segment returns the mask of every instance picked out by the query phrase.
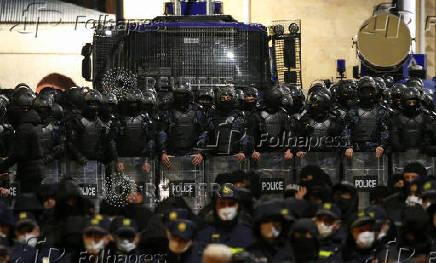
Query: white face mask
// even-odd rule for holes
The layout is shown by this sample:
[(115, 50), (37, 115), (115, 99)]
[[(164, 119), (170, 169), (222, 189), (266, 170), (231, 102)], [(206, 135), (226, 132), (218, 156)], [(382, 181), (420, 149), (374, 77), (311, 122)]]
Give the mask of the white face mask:
[(85, 247), (87, 251), (91, 254), (95, 255), (99, 253), (104, 247), (104, 242), (105, 241), (101, 240), (97, 243), (95, 241), (91, 241), (85, 242)]
[(127, 239), (122, 239), (118, 242), (117, 243), (117, 248), (123, 252), (128, 253), (136, 248), (136, 246), (135, 242), (129, 242), (129, 240)]
[(320, 236), (324, 238), (329, 236), (333, 233), (333, 229), (334, 225), (328, 226), (325, 225), (324, 222), (321, 222), (321, 223), (317, 225)]
[(422, 199), (416, 196), (408, 196), (408, 197), (405, 202), (407, 205), (411, 206), (418, 205), (416, 204), (421, 205), (422, 203)]
[(192, 241), (191, 240), (185, 243), (186, 242), (181, 243), (170, 239), (169, 242), (169, 247), (170, 251), (171, 251), (176, 254), (181, 254), (185, 252), (191, 247), (192, 243)]
[(32, 234), (26, 234), (18, 239), (18, 242), (29, 245), (31, 247), (36, 247), (38, 239), (38, 237)]
[(217, 213), (221, 220), (225, 221), (229, 221), (234, 219), (237, 215), (237, 211), (238, 212), (236, 207), (226, 207), (228, 208), (224, 208), (218, 209)]
[(363, 232), (359, 234), (356, 242), (359, 247), (361, 248), (366, 249), (371, 247), (375, 240), (375, 234), (374, 232), (370, 232), (366, 231), (368, 232)]

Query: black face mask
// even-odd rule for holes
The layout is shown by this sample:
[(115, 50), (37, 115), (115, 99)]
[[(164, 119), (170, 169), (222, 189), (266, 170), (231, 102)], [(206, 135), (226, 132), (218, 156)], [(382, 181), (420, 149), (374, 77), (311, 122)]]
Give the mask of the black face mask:
[(43, 122), (49, 117), (50, 117), (51, 113), (50, 110), (46, 109), (38, 109), (38, 114), (41, 118)]
[(183, 96), (181, 95), (177, 96), (175, 96), (175, 100), (174, 104), (177, 109), (185, 110), (188, 109), (190, 101), (188, 95)]
[(83, 115), (87, 118), (91, 119), (95, 119), (97, 116), (98, 108), (96, 107), (87, 107), (85, 111), (84, 110)]
[(293, 241), (294, 248), (297, 253), (295, 253), (295, 256), (297, 260), (297, 262), (304, 262), (312, 260), (317, 258), (318, 254), (318, 245), (315, 238), (312, 238), (300, 237), (298, 238), (294, 238), (294, 243)]
[(309, 112), (312, 117), (313, 118), (317, 121), (325, 120), (324, 119), (329, 111), (323, 107), (319, 107), (321, 106), (314, 107), (310, 106), (309, 108)]
[(243, 104), (243, 110), (249, 111), (253, 110), (256, 106), (257, 101), (256, 103), (256, 101), (250, 102), (244, 101)]
[(231, 100), (227, 100), (229, 101), (219, 101), (219, 103), (217, 105), (219, 110), (224, 111), (229, 111), (233, 110), (234, 104), (235, 103)]
[(404, 109), (406, 113), (411, 114), (416, 114), (418, 111), (418, 107), (419, 107), (416, 101), (414, 105), (411, 105), (406, 102), (405, 104), (404, 102)]

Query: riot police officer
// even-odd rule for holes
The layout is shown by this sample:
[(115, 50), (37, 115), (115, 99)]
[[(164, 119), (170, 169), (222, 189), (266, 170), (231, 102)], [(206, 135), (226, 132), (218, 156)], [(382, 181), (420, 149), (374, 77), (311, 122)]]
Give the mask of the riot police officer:
[(430, 129), (429, 124), (431, 124), (431, 119), (429, 115), (424, 112), (421, 107), (421, 96), (419, 90), (414, 87), (408, 87), (403, 90), (401, 111), (396, 114), (393, 118), (391, 128), (393, 150), (397, 152), (412, 149), (422, 150), (425, 145), (425, 139), (427, 135), (430, 136)]
[(401, 103), (403, 92), (406, 88), (407, 89), (406, 85), (399, 83), (393, 85), (391, 94), (392, 100), (392, 105), (391, 105), (394, 111), (396, 111), (396, 112), (401, 110)]
[(159, 114), (161, 119), (158, 140), (158, 146), (162, 163), (168, 167), (170, 164), (170, 157), (173, 155), (184, 155), (191, 154), (193, 165), (198, 165), (203, 161), (204, 157), (201, 149), (205, 149), (208, 139), (208, 128), (209, 124), (205, 114), (197, 105), (193, 104), (193, 95), (191, 86), (188, 84), (178, 84), (173, 91), (174, 99), (173, 108), (164, 110)]
[(331, 86), (330, 90), (332, 94), (332, 98), (334, 99), (334, 104), (333, 108), (340, 113), (340, 117), (344, 120), (347, 113), (350, 109), (356, 102), (356, 93), (357, 87), (356, 83), (352, 80), (342, 80), (337, 83)]
[(14, 100), (14, 104), (10, 107), (9, 116), (8, 116), (16, 131), (13, 141), (12, 150), (0, 165), (0, 170), (6, 170), (17, 162), (17, 168), (16, 179), (20, 184), (21, 192), (35, 192), (42, 180), (42, 158), (43, 156), (41, 142), (37, 130), (37, 126), (41, 120), (36, 111), (32, 107), (35, 96), (33, 92), (26, 89), (17, 92)]
[(361, 78), (358, 83), (358, 87), (359, 103), (348, 112), (345, 125), (344, 135), (350, 139), (351, 145), (347, 145), (345, 155), (351, 159), (354, 151), (367, 152), (375, 152), (377, 158), (381, 157), (386, 147), (389, 140), (389, 114), (387, 110), (378, 103), (378, 94), (377, 85), (373, 78), (365, 76)]
[(62, 172), (57, 162), (59, 160), (63, 157), (65, 146), (65, 135), (59, 123), (54, 116), (52, 109), (54, 101), (52, 96), (39, 93), (33, 104), (34, 109), (36, 110), (41, 118), (41, 122), (38, 126), (38, 131), (41, 142), (43, 153), (44, 171), (46, 175), (46, 182), (56, 183), (60, 178)]
[[(136, 158), (141, 157), (145, 159), (142, 168), (147, 175), (151, 169), (151, 162), (155, 156), (156, 146), (155, 140), (157, 127), (157, 120), (153, 114), (154, 107), (156, 106), (156, 99), (152, 93), (146, 93), (147, 98), (138, 90), (131, 90), (122, 95), (120, 99), (120, 110), (122, 115), (120, 116), (119, 125), (116, 129), (117, 131), (116, 137), (117, 153), (118, 158)], [(115, 169), (119, 172), (124, 172), (125, 165), (122, 161), (118, 161)], [(144, 112), (140, 111), (144, 108)]]
[(204, 87), (200, 86), (198, 91), (197, 94), (197, 103), (203, 107), (203, 109), (208, 117), (210, 116), (215, 107), (214, 103), (215, 95), (214, 89), (211, 87)]
[(111, 127), (113, 122), (116, 121), (118, 113), (117, 109), (118, 105), (118, 100), (117, 96), (113, 93), (109, 92), (104, 92), (102, 95), (103, 98), (101, 106), (99, 110), (99, 115), (101, 119), (107, 126)]
[[(0, 95), (0, 156), (3, 158), (7, 156), (10, 145), (11, 140), (14, 134), (14, 130), (12, 126), (8, 122), (6, 117), (7, 113), (7, 108), (9, 104), (9, 100), (5, 95)], [(8, 196), (10, 192), (8, 188), (9, 184), (8, 171), (0, 171), (0, 197)]]
[[(297, 154), (297, 156), (305, 154), (302, 152), (313, 151), (335, 151), (333, 148), (340, 144), (340, 137), (343, 127), (342, 123), (339, 116), (336, 112), (331, 110), (331, 100), (328, 94), (321, 92), (313, 92), (308, 97), (307, 104), (307, 111), (302, 116), (300, 120), (300, 136), (311, 139), (315, 138), (318, 143), (314, 148), (307, 148), (310, 144), (303, 146)], [(331, 142), (327, 137), (332, 138)]]
[(212, 116), (213, 131), (211, 134), (212, 147), (215, 155), (229, 155), (233, 154), (241, 163), (245, 158), (245, 152), (247, 152), (246, 143), (242, 141), (245, 130), (245, 120), (243, 117), (241, 112), (235, 108), (236, 96), (236, 92), (233, 86), (227, 86), (225, 87), (221, 87), (216, 93), (216, 109)]
[(67, 143), (69, 152), (74, 161), (78, 162), (81, 165), (85, 165), (90, 160), (104, 162), (116, 155), (115, 154), (114, 144), (111, 140), (109, 128), (101, 120), (98, 115), (98, 111), (102, 101), (102, 95), (96, 90), (89, 90), (84, 96), (85, 105), (81, 115), (75, 115), (75, 117), (70, 119), (67, 124)]
[(256, 134), (249, 130), (250, 136), (250, 140), (260, 139), (249, 144), (255, 145), (255, 149), (250, 149), (251, 154), (255, 152), (258, 154), (252, 155), (252, 159), (257, 160), (261, 158), (261, 152), (270, 152), (281, 151), (285, 160), (291, 160), (293, 157), (293, 153), (290, 148), (293, 148), (292, 139), (296, 124), (294, 117), (292, 117), (283, 109), (282, 105), (284, 97), (282, 91), (279, 86), (277, 86), (265, 91), (263, 105), (260, 111), (261, 120), (259, 128), (260, 134)]
[(293, 103), (293, 108), (292, 112), (288, 112), (288, 114), (293, 115), (294, 118), (298, 120), (304, 110), (305, 106), (305, 96), (300, 86), (289, 86), (290, 90), (290, 94), (288, 94), (292, 97)]

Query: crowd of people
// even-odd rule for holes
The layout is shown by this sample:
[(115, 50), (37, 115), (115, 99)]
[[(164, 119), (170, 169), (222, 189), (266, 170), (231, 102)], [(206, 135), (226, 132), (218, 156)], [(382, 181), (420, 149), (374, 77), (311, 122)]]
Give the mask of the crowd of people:
[[(299, 171), (297, 182), (274, 194), (261, 192), (258, 179), (263, 175), (255, 166), (266, 156), (275, 156), (284, 164), (321, 152), (343, 157), (351, 161), (359, 153), (368, 153), (375, 158), (384, 158), (393, 154), (411, 151), (430, 158), (436, 154), (436, 114), (432, 95), (425, 91), (422, 79), (412, 78), (401, 84), (388, 77), (363, 77), (358, 80), (343, 80), (332, 84), (321, 81), (313, 83), (305, 95), (301, 87), (281, 85), (267, 87), (223, 85), (218, 87), (206, 86), (194, 87), (187, 83), (155, 90), (127, 86), (122, 89), (106, 87), (101, 91), (78, 87), (62, 90), (50, 87), (39, 89), (36, 95), (28, 85), (21, 84), (0, 96), (0, 262), (179, 262), (183, 263), (242, 262), (357, 262), (431, 262), (436, 244), (436, 178), (422, 162), (410, 159), (399, 175), (389, 173), (388, 184), (376, 186), (369, 195), (360, 194), (351, 181), (344, 180), (343, 164), (338, 162), (338, 174), (329, 174), (321, 165), (309, 164)], [(133, 179), (138, 187), (161, 170), (172, 167), (177, 156), (186, 156), (194, 169), (219, 156), (227, 156), (240, 163), (250, 162), (252, 170), (224, 170), (211, 182), (221, 185), (210, 197), (210, 202), (196, 212), (184, 196), (168, 196), (151, 208), (145, 201), (148, 197), (139, 187), (122, 196), (126, 202), (124, 206), (115, 206), (107, 199), (86, 197), (75, 179), (79, 174), (86, 179), (91, 164), (98, 164), (103, 180), (120, 177), (131, 168), (131, 160), (140, 160)], [(368, 206), (358, 208), (359, 198), (369, 197)], [(19, 185), (17, 193), (11, 193), (11, 183)], [(107, 191), (117, 191), (107, 182)]]

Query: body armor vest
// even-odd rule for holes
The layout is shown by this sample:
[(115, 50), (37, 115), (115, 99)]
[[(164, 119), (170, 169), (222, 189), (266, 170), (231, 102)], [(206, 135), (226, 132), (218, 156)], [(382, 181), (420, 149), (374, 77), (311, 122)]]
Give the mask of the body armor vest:
[(358, 113), (359, 121), (358, 125), (353, 127), (352, 133), (353, 141), (358, 142), (373, 142), (377, 141), (377, 137), (375, 135), (377, 132), (377, 117), (378, 119), (377, 112), (379, 108), (375, 107), (370, 110), (366, 110), (359, 107), (357, 113)]
[(89, 120), (83, 117), (81, 120), (83, 127), (83, 131), (80, 135), (78, 145), (79, 150), (87, 159), (92, 160), (96, 160), (98, 155), (98, 147), (101, 142), (100, 141), (101, 132), (103, 128), (103, 124), (99, 118), (94, 121)]
[(422, 113), (416, 116), (412, 117), (408, 117), (402, 114), (401, 114), (399, 119), (401, 127), (400, 142), (405, 144), (405, 148), (415, 148), (420, 147), (422, 140), (424, 137), (424, 117)]
[(55, 142), (54, 133), (56, 128), (54, 124), (50, 123), (46, 125), (42, 124), (38, 125), (37, 131), (40, 139), (43, 152), (44, 155), (50, 153), (51, 150), (54, 146)]
[(189, 149), (195, 146), (195, 139), (196, 141), (195, 135), (197, 132), (194, 126), (194, 122), (195, 112), (194, 110), (190, 110), (187, 112), (174, 111), (174, 115), (175, 123), (174, 127), (170, 127), (171, 130), (169, 134), (169, 147), (174, 147), (174, 149)]
[(129, 117), (125, 118), (121, 125), (119, 138), (117, 144), (118, 155), (121, 157), (136, 157), (143, 156), (143, 151), (145, 146), (147, 142), (147, 138), (144, 127), (144, 122), (148, 120), (146, 120), (143, 115), (139, 115), (135, 117)]
[(319, 138), (329, 136), (329, 132), (332, 124), (331, 120), (328, 118), (326, 120), (322, 122), (318, 122), (312, 119), (309, 122), (312, 128), (313, 126), (313, 130), (312, 134), (309, 135), (312, 137), (317, 137)]
[(233, 125), (236, 117), (232, 115), (228, 116), (223, 116), (215, 115), (213, 120), (215, 129), (215, 143), (217, 147), (215, 152), (218, 154), (230, 154), (239, 152), (237, 141), (239, 140), (241, 135), (239, 130), (233, 130)]
[(277, 137), (277, 138), (281, 137), (282, 127), (280, 112), (279, 111), (273, 114), (271, 114), (266, 111), (261, 111), (261, 115), (265, 122), (265, 126), (263, 130), (268, 133), (269, 138), (270, 137)]

